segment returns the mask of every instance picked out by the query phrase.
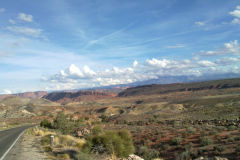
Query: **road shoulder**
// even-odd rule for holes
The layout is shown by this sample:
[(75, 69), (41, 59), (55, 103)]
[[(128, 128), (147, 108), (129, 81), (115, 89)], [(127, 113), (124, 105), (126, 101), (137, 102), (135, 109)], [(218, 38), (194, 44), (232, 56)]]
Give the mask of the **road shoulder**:
[(25, 133), (18, 141), (11, 150), (5, 158), (4, 160), (26, 160), (30, 159), (39, 160), (48, 159), (46, 155), (44, 153), (43, 149), (40, 144), (40, 137), (32, 136), (34, 135), (29, 135)]

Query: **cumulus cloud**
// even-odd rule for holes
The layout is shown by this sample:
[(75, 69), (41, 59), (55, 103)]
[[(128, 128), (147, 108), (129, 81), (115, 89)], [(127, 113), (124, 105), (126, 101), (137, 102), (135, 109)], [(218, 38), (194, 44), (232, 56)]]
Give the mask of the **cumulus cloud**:
[(29, 14), (30, 15), (23, 13), (19, 13), (17, 18), (22, 21), (29, 22), (33, 22), (33, 16)]
[(42, 29), (32, 28), (27, 27), (15, 26), (8, 26), (7, 29), (8, 30), (15, 33), (22, 34), (29, 36), (36, 37), (41, 37), (42, 31)]
[(229, 12), (229, 14), (238, 18), (240, 18), (240, 6), (236, 6), (236, 9), (233, 11)]
[(233, 54), (237, 55), (240, 54), (240, 43), (239, 45), (237, 40), (233, 40), (235, 41), (230, 41), (229, 43), (225, 43), (224, 46), (214, 51), (200, 51), (200, 53), (198, 53), (199, 55), (204, 56), (211, 56), (220, 55), (229, 54)]
[(73, 64), (64, 70), (62, 70), (58, 73), (52, 76), (42, 78), (45, 81), (52, 82), (52, 84), (58, 85), (58, 88), (71, 89), (75, 88), (88, 87), (105, 86), (123, 84), (133, 83), (134, 82), (148, 80), (152, 79), (156, 79), (162, 76), (190, 76), (194, 75), (195, 76), (199, 76), (205, 73), (210, 71), (215, 72), (220, 61), (218, 63), (207, 60), (187, 60), (189, 59), (181, 60), (163, 59), (151, 58), (153, 59), (148, 59), (144, 62), (140, 64), (136, 61), (134, 61), (131, 67), (127, 67), (123, 68), (114, 67), (109, 69), (99, 70), (94, 71), (87, 66), (80, 68)]
[(205, 22), (199, 21), (195, 22), (195, 24), (199, 26), (204, 26), (205, 24)]
[(138, 65), (138, 61), (135, 60), (133, 63), (133, 67), (137, 67)]
[(234, 24), (240, 24), (240, 19), (236, 18), (234, 18), (231, 23)]
[(2, 13), (6, 11), (5, 8), (0, 8), (0, 13)]
[(232, 24), (240, 24), (240, 6), (236, 6), (236, 9), (233, 11), (229, 12), (229, 14), (235, 17), (232, 21)]
[(200, 66), (207, 67), (211, 67), (215, 66), (215, 63), (212, 62), (207, 60), (201, 60), (203, 61), (199, 61), (198, 63)]

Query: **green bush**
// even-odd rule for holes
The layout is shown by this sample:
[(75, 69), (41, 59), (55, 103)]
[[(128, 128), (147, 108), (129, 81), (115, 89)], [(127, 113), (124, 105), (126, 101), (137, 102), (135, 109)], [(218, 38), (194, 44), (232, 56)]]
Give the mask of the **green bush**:
[(118, 157), (126, 157), (130, 154), (134, 153), (134, 148), (131, 136), (129, 132), (125, 130), (123, 130), (118, 132), (112, 131), (108, 131), (105, 133), (98, 135), (94, 135), (90, 136), (87, 142), (83, 147), (83, 151), (86, 152), (96, 152), (101, 154), (104, 153), (113, 154), (117, 156)]
[(214, 154), (219, 155), (224, 151), (224, 148), (221, 146), (214, 146), (213, 150), (214, 152)]
[(229, 126), (228, 129), (230, 131), (236, 130), (237, 128), (238, 127), (231, 125), (233, 126)]
[(144, 146), (140, 147), (137, 151), (137, 155), (138, 155), (144, 159), (147, 160), (151, 160), (155, 158), (158, 158), (160, 154), (157, 150), (148, 148), (147, 146)]
[(75, 155), (74, 154), (74, 159), (77, 160), (93, 160), (93, 158), (91, 157), (92, 156), (86, 153), (81, 152), (79, 153)]
[(177, 137), (172, 139), (171, 140), (170, 144), (173, 145), (178, 145), (182, 142), (182, 138), (181, 137)]
[(40, 122), (40, 126), (46, 128), (52, 128), (52, 126), (51, 122), (50, 122), (46, 119), (45, 119)]
[(68, 120), (67, 119), (65, 115), (61, 112), (60, 111), (57, 115), (56, 119), (54, 120), (53, 127), (58, 130), (60, 131), (64, 134), (68, 134), (72, 132), (74, 128), (74, 124), (75, 126), (74, 122), (72, 122)]
[(240, 144), (236, 147), (235, 151), (237, 155), (240, 155)]
[(207, 137), (204, 137), (200, 138), (200, 143), (202, 146), (206, 146), (211, 144), (212, 142), (213, 141), (209, 138)]
[(240, 141), (240, 137), (234, 137), (234, 141)]
[(100, 126), (95, 126), (92, 130), (92, 134), (95, 135), (99, 135), (104, 133), (103, 130), (104, 129)]

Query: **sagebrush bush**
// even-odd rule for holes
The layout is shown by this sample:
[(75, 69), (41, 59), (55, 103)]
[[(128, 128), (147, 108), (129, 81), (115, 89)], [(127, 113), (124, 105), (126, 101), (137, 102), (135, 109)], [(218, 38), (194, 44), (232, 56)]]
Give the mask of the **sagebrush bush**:
[(88, 154), (83, 152), (81, 152), (75, 155), (74, 156), (74, 160), (93, 160), (93, 157), (92, 159), (91, 155)]
[(178, 137), (171, 139), (170, 144), (173, 145), (178, 145), (182, 142), (182, 138), (181, 137)]
[(200, 139), (200, 143), (202, 146), (206, 146), (212, 144), (212, 140), (210, 138), (206, 137), (201, 137)]
[(51, 122), (50, 122), (46, 119), (45, 119), (40, 122), (40, 126), (46, 128), (52, 128), (52, 126)]
[(104, 129), (100, 126), (95, 126), (92, 130), (92, 134), (95, 135), (99, 135), (104, 133), (103, 130)]
[(151, 160), (155, 158), (158, 158), (160, 153), (156, 150), (155, 149), (151, 149), (146, 146), (143, 146), (138, 149), (137, 150), (137, 155), (141, 156), (143, 159), (147, 160)]
[(131, 136), (129, 132), (125, 130), (124, 130), (116, 132), (117, 131), (108, 131), (102, 134), (98, 135), (93, 135), (89, 137), (87, 143), (84, 145), (83, 150), (84, 152), (88, 152), (88, 153), (92, 152), (96, 152), (101, 154), (104, 153), (112, 154), (118, 157), (126, 157), (130, 154), (134, 153), (134, 148)]
[(58, 130), (62, 132), (64, 134), (70, 134), (72, 131), (73, 133), (73, 131), (75, 127), (75, 123), (67, 119), (67, 117), (61, 112), (60, 111), (57, 115), (56, 119), (55, 119), (53, 124), (53, 128)]

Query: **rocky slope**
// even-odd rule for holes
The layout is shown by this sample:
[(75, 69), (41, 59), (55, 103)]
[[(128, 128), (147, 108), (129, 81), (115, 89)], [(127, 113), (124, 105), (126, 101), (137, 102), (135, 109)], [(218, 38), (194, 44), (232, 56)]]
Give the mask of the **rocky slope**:
[(94, 100), (107, 98), (111, 98), (117, 95), (107, 92), (88, 91), (79, 91), (77, 92), (56, 92), (50, 93), (47, 95), (43, 96), (43, 98), (47, 99), (54, 102), (63, 103), (73, 102), (88, 101)]
[(240, 88), (240, 78), (235, 78), (237, 79), (233, 79), (219, 80), (209, 81), (193, 83), (185, 83), (165, 84), (157, 84), (147, 85), (130, 88), (128, 88), (122, 92), (121, 91), (118, 95), (119, 97), (136, 96), (142, 95), (161, 94), (173, 92), (190, 91), (208, 90), (217, 89), (236, 88)]

